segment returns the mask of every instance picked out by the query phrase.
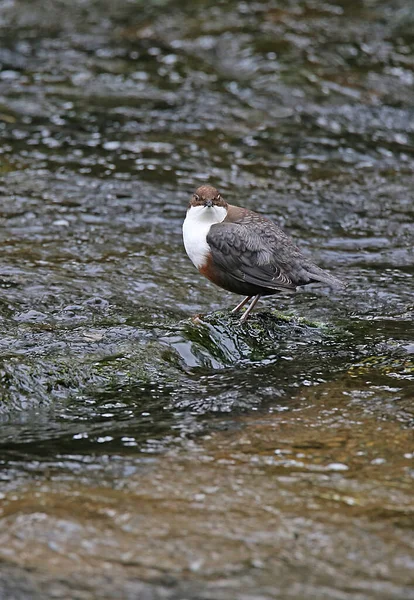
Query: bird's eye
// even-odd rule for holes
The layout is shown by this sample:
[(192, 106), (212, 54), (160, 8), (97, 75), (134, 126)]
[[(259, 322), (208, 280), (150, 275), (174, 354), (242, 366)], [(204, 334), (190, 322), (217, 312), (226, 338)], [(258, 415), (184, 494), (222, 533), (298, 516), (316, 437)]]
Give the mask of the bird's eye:
[(219, 193), (216, 198), (219, 202), (221, 198), (221, 196)]
[(198, 194), (194, 194), (193, 197), (195, 201), (199, 201), (200, 199), (199, 195)]

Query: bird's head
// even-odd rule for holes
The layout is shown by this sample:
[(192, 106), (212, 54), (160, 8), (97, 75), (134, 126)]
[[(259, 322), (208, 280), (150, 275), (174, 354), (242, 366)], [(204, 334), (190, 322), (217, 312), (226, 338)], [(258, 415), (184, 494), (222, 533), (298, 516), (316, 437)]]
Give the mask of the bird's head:
[(196, 207), (202, 207), (206, 209), (210, 209), (216, 207), (221, 207), (227, 210), (227, 204), (220, 194), (217, 189), (208, 185), (199, 186), (192, 196), (189, 203), (189, 208)]

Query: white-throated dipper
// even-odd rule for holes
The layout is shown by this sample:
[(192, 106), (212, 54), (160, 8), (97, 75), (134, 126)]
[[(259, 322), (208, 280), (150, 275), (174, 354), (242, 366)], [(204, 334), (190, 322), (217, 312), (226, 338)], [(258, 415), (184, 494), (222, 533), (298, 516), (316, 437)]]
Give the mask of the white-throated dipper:
[(343, 287), (343, 283), (338, 279), (314, 264), (300, 252), (290, 237), (279, 227), (266, 217), (247, 209), (228, 204), (214, 187), (205, 184), (197, 189), (191, 198), (183, 225), (183, 236), (185, 249), (189, 257), (200, 273), (217, 285), (231, 292), (246, 296), (231, 312), (237, 312), (252, 299), (251, 303), (240, 319), (240, 323), (244, 323), (261, 296), (272, 295), (280, 291), (294, 291), (296, 287), (319, 281), (333, 287)]

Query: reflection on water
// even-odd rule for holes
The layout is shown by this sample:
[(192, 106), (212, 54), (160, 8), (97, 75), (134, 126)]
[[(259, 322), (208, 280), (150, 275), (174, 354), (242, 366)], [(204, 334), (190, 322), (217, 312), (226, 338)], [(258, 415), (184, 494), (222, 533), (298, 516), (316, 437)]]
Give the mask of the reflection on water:
[[(41, 11), (26, 1), (2, 3), (0, 19), (0, 236), (1, 240), (0, 293), (1, 543), (0, 596), (7, 598), (210, 598), (215, 600), (292, 598), (412, 598), (413, 363), (413, 220), (412, 183), (414, 170), (413, 11), (408, 1), (215, 3), (43, 2)], [(181, 225), (190, 191), (207, 180), (232, 202), (266, 213), (290, 231), (305, 253), (349, 283), (345, 292), (315, 288), (267, 300), (243, 328), (226, 310), (235, 300), (200, 278), (182, 250)]]

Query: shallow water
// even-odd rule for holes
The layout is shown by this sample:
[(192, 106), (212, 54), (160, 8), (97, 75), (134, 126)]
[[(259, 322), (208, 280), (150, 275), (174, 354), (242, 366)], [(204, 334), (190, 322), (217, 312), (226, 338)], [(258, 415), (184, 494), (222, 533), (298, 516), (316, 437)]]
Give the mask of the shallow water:
[[(0, 233), (2, 252), (0, 271), (0, 463), (0, 597), (11, 599), (70, 598), (121, 598), (218, 600), (414, 598), (413, 499), (414, 454), (413, 195), (414, 171), (414, 11), (407, 1), (214, 3), (81, 1), (56, 3), (0, 2)], [(266, 300), (243, 327), (227, 311), (237, 299), (200, 279), (182, 249), (181, 226), (190, 191), (206, 180), (218, 187), (229, 201), (266, 213), (288, 230), (306, 253), (349, 284), (344, 292), (315, 287)]]

